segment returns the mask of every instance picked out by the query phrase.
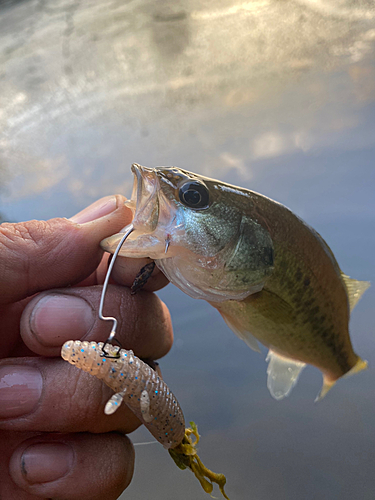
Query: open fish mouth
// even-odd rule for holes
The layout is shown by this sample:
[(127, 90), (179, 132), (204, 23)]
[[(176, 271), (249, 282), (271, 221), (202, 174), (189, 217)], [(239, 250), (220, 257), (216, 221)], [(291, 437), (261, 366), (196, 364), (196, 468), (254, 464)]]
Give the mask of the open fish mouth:
[(159, 206), (158, 193), (160, 186), (158, 178), (154, 169), (142, 166), (138, 164), (133, 164), (131, 168), (134, 175), (134, 181), (131, 199), (125, 203), (133, 212), (133, 226), (135, 232), (149, 233), (155, 230), (158, 222), (159, 214)]
[[(149, 237), (156, 230), (159, 219), (159, 199), (160, 185), (158, 177), (154, 169), (142, 166), (138, 164), (133, 164), (131, 168), (134, 175), (134, 180), (131, 199), (125, 202), (125, 205), (133, 211), (133, 219), (131, 224), (134, 228), (132, 233), (129, 236), (119, 254), (128, 256), (134, 253), (138, 257), (142, 257), (139, 245), (137, 251), (134, 244), (139, 241), (139, 236)], [(102, 249), (113, 254), (124, 233), (128, 231), (130, 224), (119, 232), (105, 239), (101, 243)], [(156, 239), (152, 238), (153, 242), (150, 246), (155, 247)]]
[[(126, 206), (133, 211), (133, 221), (118, 233), (103, 240), (100, 244), (103, 250), (113, 254), (125, 233), (132, 227), (133, 229), (119, 251), (119, 255), (138, 258), (148, 257), (154, 259), (165, 258), (170, 241), (171, 234), (178, 234), (180, 229), (176, 227), (176, 214), (177, 208), (175, 203), (163, 193), (162, 185), (165, 181), (160, 169), (145, 167), (134, 163), (131, 168), (134, 175), (134, 181), (131, 199), (125, 202)], [(170, 250), (167, 257), (171, 256)]]

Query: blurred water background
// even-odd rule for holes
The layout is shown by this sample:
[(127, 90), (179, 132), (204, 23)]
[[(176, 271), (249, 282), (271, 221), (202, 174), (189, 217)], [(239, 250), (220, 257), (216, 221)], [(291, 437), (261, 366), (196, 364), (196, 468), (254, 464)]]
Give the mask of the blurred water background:
[[(117, 192), (130, 196), (132, 181), (129, 164), (174, 165), (255, 190), (287, 205), (317, 230), (331, 246), (342, 269), (350, 276), (375, 282), (374, 260), (375, 248), (375, 8), (373, 0), (198, 0), (80, 0), (0, 0), (0, 218), (11, 221), (60, 216), (68, 217), (101, 196)], [(176, 344), (161, 364), (164, 376), (179, 399), (187, 419), (196, 421), (203, 436), (199, 452), (206, 465), (228, 476), (227, 492), (232, 500), (373, 500), (375, 495), (375, 376), (374, 289), (369, 290), (356, 308), (350, 325), (355, 350), (369, 362), (369, 370), (339, 383), (323, 402), (313, 404), (321, 385), (321, 374), (309, 366), (289, 398), (277, 403), (267, 391), (265, 353), (254, 353), (232, 334), (215, 310), (204, 302), (191, 299), (170, 285), (159, 294), (170, 308), (174, 322)], [(135, 500), (203, 500), (207, 497), (191, 473), (179, 471), (161, 445), (138, 446), (134, 481), (121, 498)], [(148, 432), (141, 428), (132, 436), (135, 442), (150, 441)]]

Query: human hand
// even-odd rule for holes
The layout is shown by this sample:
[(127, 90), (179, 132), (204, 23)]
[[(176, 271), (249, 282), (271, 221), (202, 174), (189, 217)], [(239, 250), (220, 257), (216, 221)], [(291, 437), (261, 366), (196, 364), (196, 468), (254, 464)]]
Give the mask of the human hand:
[[(134, 450), (126, 434), (139, 427), (139, 422), (125, 404), (111, 416), (105, 415), (103, 409), (112, 392), (98, 380), (68, 364), (59, 357), (62, 343), (70, 339), (105, 341), (112, 325), (99, 320), (97, 313), (101, 290), (107, 266), (108, 255), (103, 255), (98, 243), (104, 238), (117, 232), (131, 221), (131, 213), (124, 205), (124, 198), (118, 195), (101, 199), (70, 220), (57, 219), (0, 225), (0, 484), (0, 498), (7, 500), (32, 500), (38, 498), (58, 498), (62, 500), (76, 500), (116, 499), (131, 481), (134, 463)], [(135, 276), (146, 260), (118, 258), (113, 274), (118, 284), (109, 284), (103, 312), (119, 319), (117, 337), (124, 348), (133, 349), (138, 357), (156, 359), (166, 354), (172, 345), (172, 328), (167, 308), (152, 291), (159, 289), (168, 282), (157, 268), (143, 289), (131, 297), (129, 288)]]

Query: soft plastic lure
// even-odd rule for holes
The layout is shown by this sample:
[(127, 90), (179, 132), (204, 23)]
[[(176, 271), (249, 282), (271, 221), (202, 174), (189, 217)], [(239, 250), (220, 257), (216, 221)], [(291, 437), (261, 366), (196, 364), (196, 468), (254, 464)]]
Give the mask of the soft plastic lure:
[(195, 424), (191, 422), (191, 428), (185, 429), (185, 422), (182, 410), (176, 398), (166, 384), (152, 368), (140, 359), (130, 350), (120, 349), (110, 344), (106, 344), (107, 355), (103, 355), (103, 343), (70, 340), (63, 345), (61, 355), (64, 360), (101, 380), (116, 392), (108, 401), (104, 410), (107, 415), (113, 414), (120, 406), (123, 401), (142, 422), (155, 438), (159, 442), (167, 449), (177, 465), (182, 469), (188, 468), (192, 470), (206, 492), (211, 493), (213, 489), (212, 483), (217, 483), (224, 497), (228, 499), (224, 491), (224, 487), (226, 480), (224, 475), (214, 473), (205, 467), (197, 455), (196, 445), (200, 439)]
[(118, 353), (120, 357), (112, 358), (102, 356), (103, 343), (74, 341), (67, 341), (62, 348), (61, 355), (63, 359), (83, 370), (104, 381), (104, 383), (116, 392), (107, 403), (104, 410), (107, 415), (113, 414), (120, 406), (123, 401), (142, 422), (156, 439), (167, 449), (178, 445), (183, 439), (185, 432), (185, 420), (179, 403), (166, 384), (150, 366), (135, 356), (131, 350), (119, 349), (109, 344), (107, 348), (113, 354)]

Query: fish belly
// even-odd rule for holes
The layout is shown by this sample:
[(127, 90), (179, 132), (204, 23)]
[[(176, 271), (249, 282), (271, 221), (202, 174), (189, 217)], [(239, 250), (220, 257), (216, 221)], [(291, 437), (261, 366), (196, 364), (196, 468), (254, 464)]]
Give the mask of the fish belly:
[(326, 377), (332, 380), (336, 380), (352, 369), (358, 361), (358, 357), (354, 352), (351, 345), (348, 331), (346, 325), (346, 331), (336, 331), (330, 317), (326, 316), (323, 311), (317, 310), (315, 314), (306, 308), (305, 315), (277, 295), (267, 290), (262, 291), (248, 297), (242, 301), (228, 301), (215, 305), (221, 314), (230, 320), (242, 334), (244, 338), (247, 332), (272, 351), (278, 354), (299, 362), (310, 364), (320, 369)]

